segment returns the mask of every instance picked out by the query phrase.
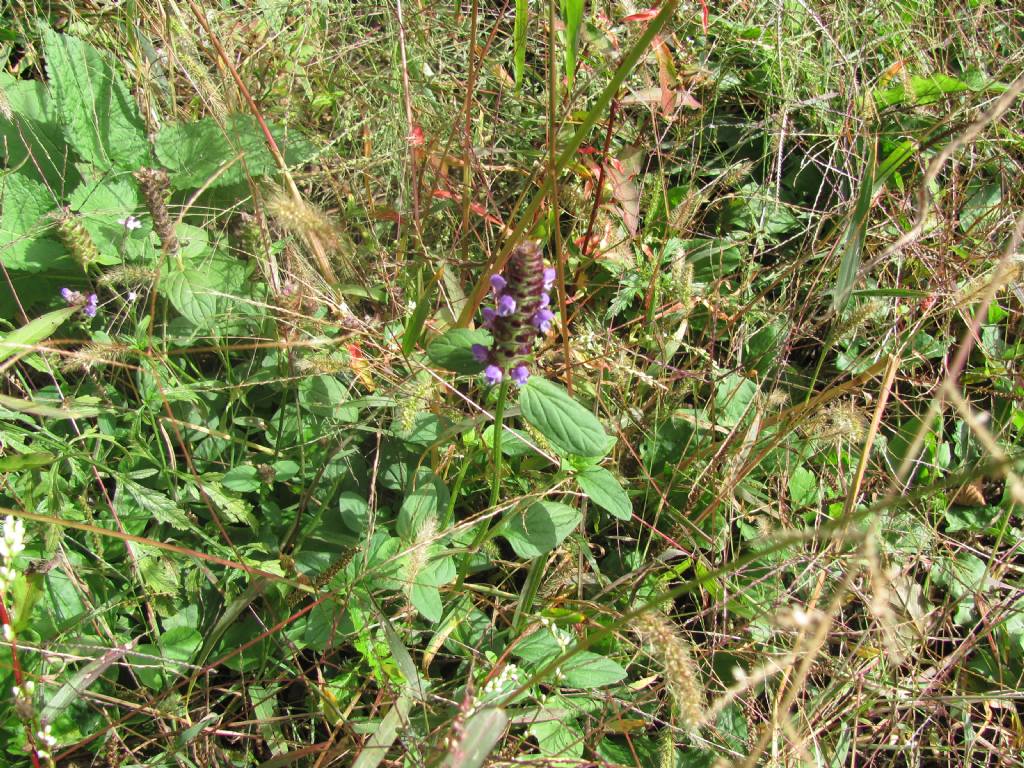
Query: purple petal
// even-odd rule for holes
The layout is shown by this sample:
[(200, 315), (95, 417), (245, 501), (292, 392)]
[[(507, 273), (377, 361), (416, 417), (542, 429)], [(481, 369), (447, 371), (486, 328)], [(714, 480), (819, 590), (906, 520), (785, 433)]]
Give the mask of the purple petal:
[(546, 267), (543, 272), (544, 286), (545, 291), (549, 290), (555, 282), (557, 274), (555, 268), (551, 267)]
[(500, 295), (505, 289), (507, 285), (507, 280), (499, 274), (495, 274), (490, 277), (490, 283), (495, 292)]
[(549, 309), (542, 308), (535, 313), (532, 319), (533, 325), (542, 333), (547, 333), (555, 316)]
[(507, 317), (513, 314), (516, 309), (516, 301), (511, 295), (502, 295), (498, 301), (496, 314), (500, 317)]
[(60, 290), (61, 296), (66, 302), (71, 303), (73, 302), (74, 294), (69, 288), (65, 287)]
[(540, 308), (545, 308), (549, 306), (551, 302), (551, 298), (549, 294), (545, 292), (541, 295), (540, 304)]
[(495, 310), (489, 307), (485, 307), (481, 310), (483, 318), (483, 322), (482, 324), (484, 328), (491, 328), (497, 315)]
[(474, 357), (478, 362), (482, 363), (487, 362), (490, 352), (488, 348), (480, 344), (472, 344), (471, 350)]
[(493, 364), (486, 367), (484, 371), (484, 377), (487, 384), (491, 386), (497, 385), (502, 380), (503, 376), (502, 370), (496, 365)]
[(514, 367), (510, 373), (512, 380), (519, 386), (523, 386), (526, 382), (530, 375), (529, 370), (525, 364), (521, 364)]

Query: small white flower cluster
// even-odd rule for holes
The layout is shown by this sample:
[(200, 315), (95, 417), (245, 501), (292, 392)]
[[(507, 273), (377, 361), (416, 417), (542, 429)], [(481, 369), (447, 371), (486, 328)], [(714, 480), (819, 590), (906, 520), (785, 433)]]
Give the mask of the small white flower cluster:
[[(541, 625), (547, 629), (555, 640), (560, 649), (561, 653), (565, 653), (573, 642), (574, 638), (569, 632), (560, 628), (549, 618), (541, 616), (539, 621)], [(554, 682), (559, 684), (567, 678), (561, 667), (557, 667), (554, 671)]]
[(35, 688), (35, 683), (31, 680), (27, 680), (22, 685), (12, 687), (12, 694), (16, 702), (20, 704), (31, 703)]
[(41, 729), (36, 732), (36, 740), (38, 745), (36, 751), (41, 760), (52, 761), (52, 751), (57, 742), (51, 731), (51, 724), (45, 724)]
[(18, 574), (14, 567), (14, 558), (25, 549), (24, 540), (25, 529), (23, 521), (8, 515), (3, 522), (3, 534), (0, 538), (0, 595), (4, 594)]
[(490, 696), (494, 694), (507, 692), (515, 688), (520, 684), (521, 675), (521, 671), (514, 663), (509, 663), (503, 668), (499, 674), (489, 680), (482, 691), (485, 696)]

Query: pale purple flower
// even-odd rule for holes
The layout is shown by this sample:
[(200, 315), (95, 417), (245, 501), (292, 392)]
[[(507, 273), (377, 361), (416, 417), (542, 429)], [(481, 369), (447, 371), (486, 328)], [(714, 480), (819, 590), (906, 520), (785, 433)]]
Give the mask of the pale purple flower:
[(138, 218), (133, 215), (130, 215), (125, 218), (118, 220), (118, 223), (122, 225), (126, 230), (131, 231), (141, 228), (142, 223)]
[(136, 291), (133, 290), (128, 292), (127, 297), (127, 301), (133, 302), (139, 297)]
[(550, 305), (551, 301), (550, 295), (547, 293), (542, 293), (540, 300), (540, 308), (546, 308)]
[(549, 309), (543, 308), (535, 313), (532, 319), (533, 324), (541, 333), (546, 334), (550, 328), (555, 315)]
[(498, 300), (496, 314), (500, 317), (507, 317), (513, 314), (516, 309), (516, 302), (515, 298), (509, 295), (502, 295)]
[(491, 328), (497, 315), (495, 310), (489, 307), (485, 307), (481, 309), (483, 320), (482, 326), (485, 328)]
[(545, 268), (543, 273), (544, 285), (544, 290), (547, 291), (552, 287), (556, 279), (557, 273), (555, 268), (551, 267)]
[(83, 306), (83, 311), (86, 316), (91, 318), (96, 316), (98, 304), (98, 296), (94, 293), (90, 294), (84, 307)]
[(70, 304), (75, 303), (77, 292), (65, 287), (60, 290), (60, 294), (64, 301)]
[(490, 283), (495, 292), (500, 295), (505, 289), (507, 285), (506, 279), (499, 274), (495, 274), (490, 277)]
[(473, 344), (471, 348), (472, 353), (477, 362), (484, 363), (488, 361), (490, 354), (490, 352), (488, 348), (480, 344)]
[(496, 365), (492, 364), (487, 366), (484, 371), (484, 377), (487, 384), (493, 386), (501, 382), (503, 375), (502, 370)]
[(519, 364), (512, 369), (510, 373), (511, 379), (519, 386), (523, 386), (526, 382), (530, 375), (529, 370), (525, 364)]

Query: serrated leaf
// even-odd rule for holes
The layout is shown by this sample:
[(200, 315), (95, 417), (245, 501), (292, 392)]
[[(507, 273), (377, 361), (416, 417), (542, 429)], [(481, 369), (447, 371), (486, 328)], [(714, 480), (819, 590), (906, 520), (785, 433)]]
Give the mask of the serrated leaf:
[(574, 688), (596, 688), (614, 684), (626, 677), (626, 670), (616, 662), (606, 657), (587, 651), (583, 651), (569, 658), (560, 668), (563, 685)]
[(632, 505), (628, 496), (615, 476), (606, 469), (599, 467), (591, 467), (576, 476), (577, 483), (592, 501), (618, 519), (626, 521), (630, 520), (632, 516)]
[(179, 530), (189, 530), (193, 526), (185, 514), (174, 502), (161, 492), (148, 488), (128, 479), (122, 478), (117, 491), (117, 498), (120, 505), (128, 501), (160, 522), (168, 524)]
[(63, 127), (66, 140), (88, 163), (105, 170), (136, 170), (149, 162), (149, 152), (144, 127), (133, 99), (119, 76), (100, 51), (82, 40), (46, 29), (42, 37), (47, 70), (55, 112)]
[[(162, 128), (156, 139), (155, 148), (160, 162), (171, 171), (171, 184), (178, 189), (195, 188), (207, 183), (222, 167), (232, 163), (240, 153), (244, 155), (244, 162), (234, 162), (227, 170), (211, 182), (211, 187), (243, 183), (247, 174), (254, 177), (271, 175), (277, 172), (278, 167), (267, 146), (266, 138), (254, 118), (247, 114), (235, 114), (228, 117), (223, 127), (210, 117), (188, 123), (169, 123)], [(305, 161), (313, 154), (313, 148), (296, 134), (285, 144), (285, 131), (270, 123), (270, 130), (289, 164)]]
[(76, 268), (74, 262), (67, 256), (65, 248), (55, 240), (48, 236), (52, 222), (47, 215), (56, 209), (57, 205), (51, 192), (42, 184), (18, 173), (11, 173), (3, 177), (2, 184), (0, 223), (0, 259), (7, 268), (36, 272), (53, 269), (59, 266), (69, 270)]
[(52, 106), (44, 83), (38, 80), (20, 80), (5, 72), (0, 72), (0, 91), (11, 109), (7, 116), (0, 112), (0, 154), (5, 159), (5, 168), (17, 168), (19, 172), (36, 180), (45, 182), (54, 188), (73, 186), (77, 182), (78, 174), (74, 168), (61, 131), (54, 118)]
[(530, 378), (520, 391), (519, 401), (524, 418), (553, 444), (568, 453), (588, 457), (598, 457), (606, 454), (614, 442), (606, 433), (596, 417), (571, 397), (562, 387), (539, 376)]
[(492, 337), (486, 330), (455, 328), (447, 331), (428, 345), (426, 354), (436, 366), (461, 374), (476, 374), (481, 372), (485, 366), (473, 357), (472, 346), (477, 343), (488, 348), (492, 342)]
[(542, 555), (554, 549), (574, 530), (581, 520), (581, 515), (578, 510), (560, 502), (540, 501), (533, 504), (522, 512), (513, 516), (502, 533), (520, 558), (529, 559)]

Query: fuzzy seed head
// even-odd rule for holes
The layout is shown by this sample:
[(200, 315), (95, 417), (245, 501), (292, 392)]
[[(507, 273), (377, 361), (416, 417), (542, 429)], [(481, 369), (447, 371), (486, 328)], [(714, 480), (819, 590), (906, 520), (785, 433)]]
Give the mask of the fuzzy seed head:
[(631, 620), (631, 628), (646, 646), (652, 658), (660, 662), (664, 671), (666, 687), (673, 699), (682, 725), (689, 730), (696, 730), (700, 725), (704, 708), (704, 692), (698, 677), (696, 666), (691, 657), (688, 644), (682, 639), (679, 631), (666, 616), (654, 611), (646, 611)]

